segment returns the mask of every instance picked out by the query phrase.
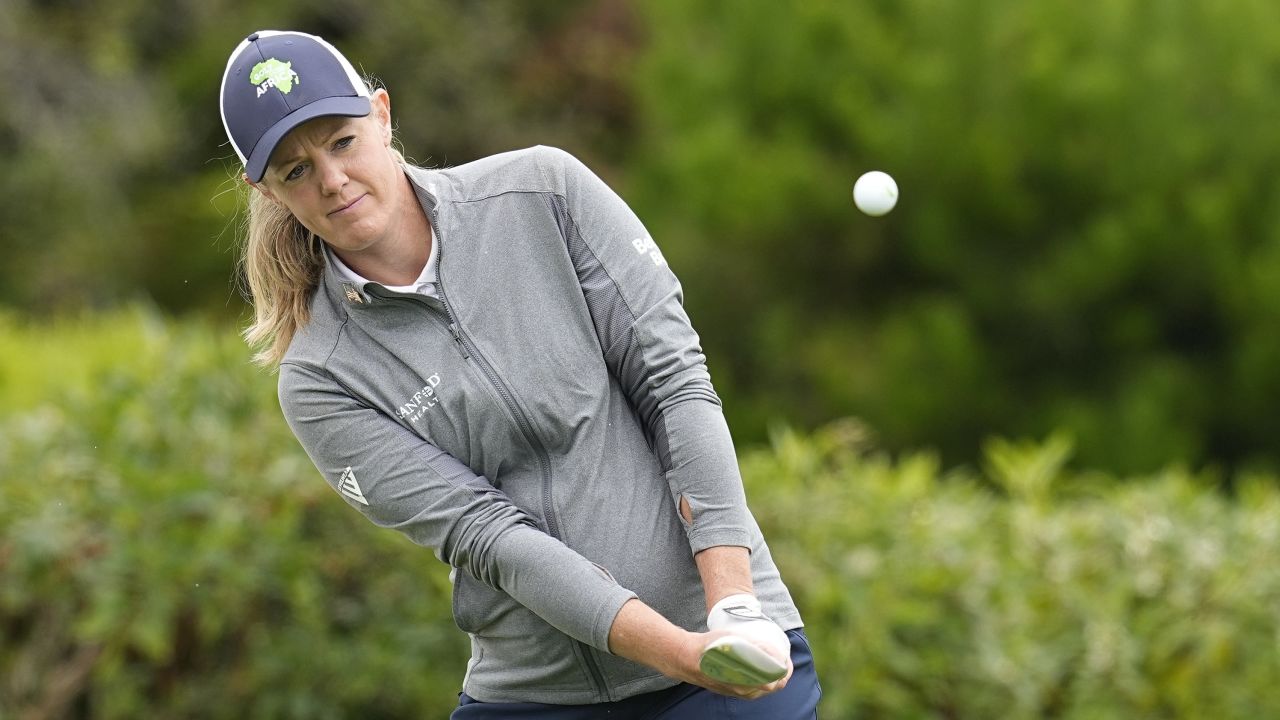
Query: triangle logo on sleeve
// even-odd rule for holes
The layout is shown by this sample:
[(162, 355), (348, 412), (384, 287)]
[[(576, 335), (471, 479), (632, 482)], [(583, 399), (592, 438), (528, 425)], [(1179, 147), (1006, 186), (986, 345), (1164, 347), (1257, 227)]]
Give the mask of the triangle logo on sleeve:
[(352, 467), (348, 466), (343, 472), (340, 478), (339, 487), (342, 494), (354, 500), (367, 506), (369, 504), (365, 498), (353, 472)]

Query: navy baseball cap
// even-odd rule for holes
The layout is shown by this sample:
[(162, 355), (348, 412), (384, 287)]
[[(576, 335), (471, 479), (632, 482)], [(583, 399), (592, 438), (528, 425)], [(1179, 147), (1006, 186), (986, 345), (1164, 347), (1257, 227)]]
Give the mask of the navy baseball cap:
[(222, 82), (220, 108), (225, 130), (251, 181), (260, 183), (273, 150), (289, 131), (310, 120), (325, 116), (363, 117), (371, 111), (368, 88), (345, 57), (320, 37), (299, 32), (263, 30), (250, 35), (238, 45), (229, 58)]

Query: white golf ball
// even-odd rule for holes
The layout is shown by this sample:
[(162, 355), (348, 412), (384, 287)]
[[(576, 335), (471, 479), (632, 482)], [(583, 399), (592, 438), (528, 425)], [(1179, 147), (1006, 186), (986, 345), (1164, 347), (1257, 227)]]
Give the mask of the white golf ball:
[(861, 211), (870, 216), (883, 216), (894, 208), (898, 199), (898, 186), (891, 176), (881, 171), (870, 171), (859, 177), (853, 186), (853, 198), (856, 205)]

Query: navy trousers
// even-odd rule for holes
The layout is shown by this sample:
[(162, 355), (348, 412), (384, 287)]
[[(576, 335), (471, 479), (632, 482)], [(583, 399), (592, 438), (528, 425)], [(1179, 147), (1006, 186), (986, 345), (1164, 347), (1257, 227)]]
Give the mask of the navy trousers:
[(459, 705), (450, 716), (451, 720), (595, 720), (599, 718), (622, 720), (703, 720), (727, 718), (746, 720), (814, 720), (821, 691), (808, 641), (801, 629), (786, 632), (790, 639), (794, 672), (784, 689), (756, 700), (730, 698), (699, 687), (683, 683), (664, 690), (631, 697), (617, 702), (582, 705), (558, 705), (534, 703), (481, 703), (462, 692)]

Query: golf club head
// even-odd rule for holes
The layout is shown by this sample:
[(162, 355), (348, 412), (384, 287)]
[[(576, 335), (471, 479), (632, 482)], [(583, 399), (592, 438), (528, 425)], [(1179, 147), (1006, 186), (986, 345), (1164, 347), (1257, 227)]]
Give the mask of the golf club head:
[(729, 684), (753, 686), (763, 685), (780, 679), (787, 673), (786, 665), (744, 637), (727, 634), (709, 643), (703, 651), (700, 662), (700, 669), (707, 676)]

